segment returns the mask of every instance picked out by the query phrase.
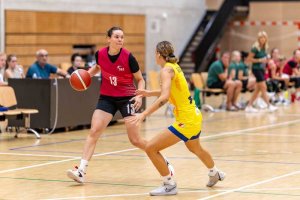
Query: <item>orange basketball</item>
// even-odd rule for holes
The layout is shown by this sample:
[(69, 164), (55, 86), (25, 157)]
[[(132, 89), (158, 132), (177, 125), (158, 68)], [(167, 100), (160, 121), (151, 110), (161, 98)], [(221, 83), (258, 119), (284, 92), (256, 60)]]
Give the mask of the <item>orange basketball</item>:
[(86, 70), (80, 69), (77, 70), (75, 70), (71, 75), (69, 80), (72, 87), (74, 89), (78, 91), (82, 91), (87, 90), (91, 83), (91, 78), (89, 73)]

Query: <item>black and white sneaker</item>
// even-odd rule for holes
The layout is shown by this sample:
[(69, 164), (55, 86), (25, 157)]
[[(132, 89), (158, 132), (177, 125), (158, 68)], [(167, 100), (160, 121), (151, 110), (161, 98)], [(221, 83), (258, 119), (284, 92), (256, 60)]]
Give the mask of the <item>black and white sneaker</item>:
[(79, 183), (84, 183), (84, 180), (85, 174), (81, 169), (80, 171), (76, 165), (75, 167), (72, 171), (71, 169), (67, 170), (67, 176), (73, 180)]
[(218, 181), (222, 181), (224, 180), (226, 175), (225, 173), (221, 171), (216, 171), (218, 172), (214, 175), (210, 175), (209, 173), (208, 177), (209, 175), (209, 180), (206, 186), (209, 187), (213, 187)]
[(159, 196), (176, 195), (177, 193), (177, 185), (175, 184), (176, 185), (172, 185), (164, 183), (163, 184), (163, 185), (153, 190), (149, 193), (152, 196)]

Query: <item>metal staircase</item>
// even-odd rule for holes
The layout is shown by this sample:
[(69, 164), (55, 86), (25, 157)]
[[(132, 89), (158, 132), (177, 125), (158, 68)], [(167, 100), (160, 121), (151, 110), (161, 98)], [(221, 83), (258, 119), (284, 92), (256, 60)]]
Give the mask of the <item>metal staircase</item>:
[(215, 58), (215, 53), (216, 47), (224, 31), (227, 24), (233, 17), (238, 18), (245, 18), (248, 14), (249, 0), (224, 0), (223, 4), (218, 11), (207, 11), (203, 19), (188, 43), (180, 57), (179, 63), (188, 81), (192, 73), (196, 72), (200, 72), (207, 71), (209, 65)]
[(194, 51), (196, 50), (200, 43), (203, 37), (204, 31), (206, 27), (214, 15), (215, 15), (216, 11), (207, 11), (203, 19), (200, 23), (198, 27), (188, 43), (185, 48), (179, 59), (179, 63), (184, 73), (187, 80), (190, 80), (190, 77), (193, 72), (194, 74), (195, 68), (194, 55)]

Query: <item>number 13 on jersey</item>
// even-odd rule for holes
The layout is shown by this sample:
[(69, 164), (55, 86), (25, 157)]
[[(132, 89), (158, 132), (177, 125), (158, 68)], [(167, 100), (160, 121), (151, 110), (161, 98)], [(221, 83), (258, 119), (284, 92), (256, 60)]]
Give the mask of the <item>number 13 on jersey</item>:
[(117, 77), (113, 76), (111, 76), (109, 77), (111, 85), (117, 86)]

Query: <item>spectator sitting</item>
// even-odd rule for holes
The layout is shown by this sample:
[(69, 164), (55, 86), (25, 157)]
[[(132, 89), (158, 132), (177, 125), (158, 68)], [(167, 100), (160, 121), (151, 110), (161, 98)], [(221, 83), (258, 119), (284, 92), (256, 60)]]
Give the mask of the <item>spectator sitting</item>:
[(255, 78), (251, 75), (249, 75), (248, 70), (248, 68), (244, 62), (242, 61), (241, 54), (239, 51), (234, 51), (232, 52), (231, 61), (232, 61), (228, 69), (228, 76), (231, 76), (233, 80), (239, 80), (242, 82), (242, 86), (243, 90), (247, 90), (251, 91), (254, 90), (255, 86)]
[(299, 100), (300, 100), (300, 72), (299, 68), (300, 58), (300, 50), (295, 50), (293, 54), (293, 58), (290, 59), (284, 66), (283, 71), (283, 75), (282, 75), (285, 79), (285, 77), (289, 78), (290, 82), (294, 82), (295, 83), (296, 93), (296, 99)]
[(77, 53), (73, 54), (71, 57), (71, 61), (72, 65), (73, 66), (69, 67), (67, 71), (70, 76), (75, 70), (80, 69), (84, 69), (86, 68), (82, 67), (82, 57)]
[(239, 108), (236, 103), (238, 96), (240, 93), (242, 88), (242, 84), (241, 81), (237, 80), (232, 80), (232, 78), (227, 78), (227, 68), (229, 67), (230, 53), (226, 52), (221, 55), (221, 60), (220, 60), (213, 62), (209, 68), (208, 74), (207, 85), (210, 88), (216, 88), (225, 89), (227, 95), (226, 110), (231, 111), (237, 111)]
[(12, 55), (8, 55), (6, 63), (5, 78), (6, 82), (9, 78), (24, 78), (23, 69), (23, 67), (19, 65), (18, 66), (17, 59), (16, 55), (10, 54)]
[(46, 50), (42, 49), (41, 49), (36, 52), (37, 61), (29, 67), (28, 72), (27, 70), (26, 78), (40, 78), (45, 79), (49, 78), (51, 73), (56, 74), (58, 74), (62, 76), (66, 77), (70, 76), (67, 73), (60, 69), (48, 63), (48, 53)]
[(285, 77), (287, 78), (282, 77), (283, 61), (285, 60), (281, 58), (279, 53), (279, 49), (275, 48), (271, 50), (271, 59), (268, 61), (267, 66), (266, 74), (268, 90), (270, 92), (275, 92), (275, 97), (271, 98), (271, 102), (276, 104), (280, 104), (282, 103), (287, 105), (288, 103), (284, 98), (282, 92), (282, 91), (286, 90), (286, 83), (290, 82), (289, 81), (289, 78)]
[(7, 82), (4, 81), (5, 65), (6, 63), (6, 55), (5, 53), (1, 53), (0, 51), (0, 86), (4, 86), (7, 85)]
[(95, 56), (96, 50), (95, 52), (96, 47), (94, 46), (90, 49), (90, 53), (87, 55), (86, 60), (86, 66), (88, 67), (92, 67), (96, 64), (96, 60)]

